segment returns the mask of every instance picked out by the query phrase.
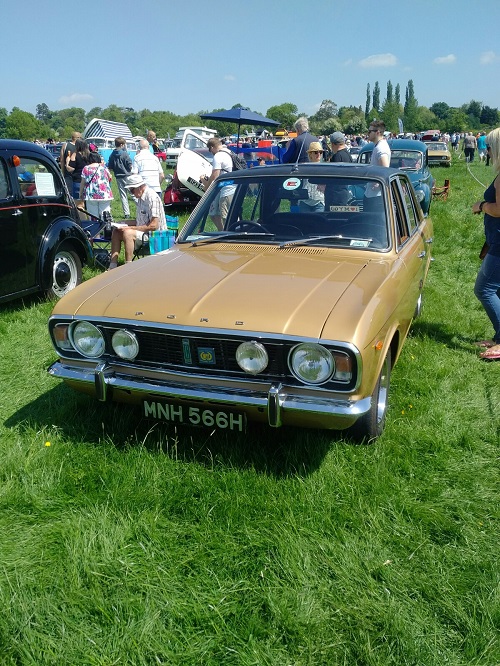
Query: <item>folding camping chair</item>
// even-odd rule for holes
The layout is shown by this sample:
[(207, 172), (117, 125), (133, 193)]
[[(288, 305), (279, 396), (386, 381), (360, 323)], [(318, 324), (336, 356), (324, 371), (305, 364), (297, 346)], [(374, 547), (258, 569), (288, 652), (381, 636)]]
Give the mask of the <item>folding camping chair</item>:
[(78, 210), (85, 213), (90, 220), (82, 220), (82, 227), (87, 234), (93, 251), (94, 260), (94, 264), (104, 270), (108, 270), (111, 256), (111, 234), (112, 230), (111, 225), (112, 221), (112, 217), (110, 213), (105, 211), (101, 217), (97, 217), (82, 208), (78, 207)]

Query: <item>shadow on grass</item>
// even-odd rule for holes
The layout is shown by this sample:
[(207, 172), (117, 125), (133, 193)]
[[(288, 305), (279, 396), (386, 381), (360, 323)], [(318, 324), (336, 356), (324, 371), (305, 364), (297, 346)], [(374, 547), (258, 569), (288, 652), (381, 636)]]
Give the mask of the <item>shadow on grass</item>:
[(427, 338), (444, 345), (453, 350), (461, 349), (470, 352), (474, 350), (474, 344), (475, 338), (470, 336), (466, 337), (455, 331), (450, 331), (444, 326), (438, 323), (425, 321), (418, 319), (412, 325), (411, 334), (413, 338), (423, 339)]
[(201, 429), (185, 426), (175, 426), (151, 421), (143, 417), (140, 408), (114, 403), (100, 403), (91, 398), (72, 391), (61, 384), (21, 408), (7, 419), (3, 425), (21, 431), (31, 429), (55, 429), (69, 441), (100, 446), (110, 444), (119, 450), (127, 447), (142, 446), (152, 454), (162, 454), (183, 462), (193, 462), (210, 467), (218, 466), (242, 469), (252, 469), (279, 477), (296, 476), (307, 476), (319, 468), (331, 447), (349, 444), (349, 440), (336, 432), (294, 428), (272, 429), (263, 424), (247, 423), (247, 433), (237, 433), (207, 428)]

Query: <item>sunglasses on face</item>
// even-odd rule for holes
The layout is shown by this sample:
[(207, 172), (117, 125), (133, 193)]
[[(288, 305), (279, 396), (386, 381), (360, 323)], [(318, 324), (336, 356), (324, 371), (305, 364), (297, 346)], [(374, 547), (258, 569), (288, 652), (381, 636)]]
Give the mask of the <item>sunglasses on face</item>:
[(312, 154), (320, 154), (323, 152), (321, 151), (309, 151), (311, 155)]

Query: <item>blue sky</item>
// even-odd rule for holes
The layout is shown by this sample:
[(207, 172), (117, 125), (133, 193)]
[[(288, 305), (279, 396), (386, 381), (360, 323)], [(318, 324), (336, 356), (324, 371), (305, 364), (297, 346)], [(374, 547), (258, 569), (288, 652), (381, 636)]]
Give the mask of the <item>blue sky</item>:
[(379, 82), (383, 102), (388, 80), (400, 85), (402, 102), (408, 80), (412, 79), (419, 104), (429, 106), (441, 100), (455, 107), (474, 99), (500, 109), (500, 0), (421, 0), (417, 2), (405, 0), (223, 0), (99, 0), (53, 2), (1, 0), (3, 54), (0, 64), (0, 105), (10, 112), (15, 105), (34, 114), (37, 104), (45, 102), (52, 111), (74, 105), (89, 110), (95, 106), (123, 105), (136, 109), (167, 110), (180, 115), (241, 104), (263, 114), (273, 105), (291, 102), (310, 116), (326, 98), (341, 106), (365, 106), (367, 83)]

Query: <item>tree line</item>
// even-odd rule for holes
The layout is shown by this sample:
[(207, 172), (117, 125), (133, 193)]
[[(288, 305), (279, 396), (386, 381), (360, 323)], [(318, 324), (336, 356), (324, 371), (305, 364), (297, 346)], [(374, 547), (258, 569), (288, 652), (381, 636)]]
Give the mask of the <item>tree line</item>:
[[(342, 131), (348, 134), (364, 134), (371, 120), (382, 119), (388, 131), (399, 133), (401, 120), (405, 132), (417, 132), (436, 127), (444, 132), (489, 130), (499, 125), (499, 111), (474, 100), (459, 107), (452, 107), (444, 102), (436, 102), (429, 107), (420, 106), (415, 96), (413, 81), (408, 80), (403, 103), (399, 83), (395, 86), (388, 80), (385, 99), (382, 103), (379, 81), (374, 82), (373, 88), (367, 83), (365, 110), (360, 106), (339, 106), (330, 99), (323, 100), (317, 112), (312, 115), (302, 114), (294, 103), (286, 102), (269, 108), (263, 115), (280, 123), (283, 129), (291, 130), (296, 119), (301, 116), (308, 117), (312, 132), (319, 135), (327, 135), (335, 131)], [(67, 140), (73, 131), (83, 131), (87, 123), (95, 117), (127, 124), (134, 136), (145, 136), (151, 128), (160, 137), (173, 137), (180, 126), (194, 126), (207, 125), (217, 130), (220, 136), (226, 136), (235, 132), (235, 123), (202, 121), (200, 115), (209, 110), (182, 116), (166, 111), (135, 110), (131, 108), (111, 105), (106, 108), (94, 107), (87, 112), (78, 106), (56, 111), (52, 110), (44, 103), (39, 103), (34, 115), (15, 106), (10, 113), (0, 106), (0, 137), (32, 141), (38, 139)], [(250, 126), (241, 126), (241, 132), (252, 131)], [(236, 104), (232, 108), (243, 107), (242, 103)], [(214, 109), (210, 112), (222, 111), (224, 109)]]

